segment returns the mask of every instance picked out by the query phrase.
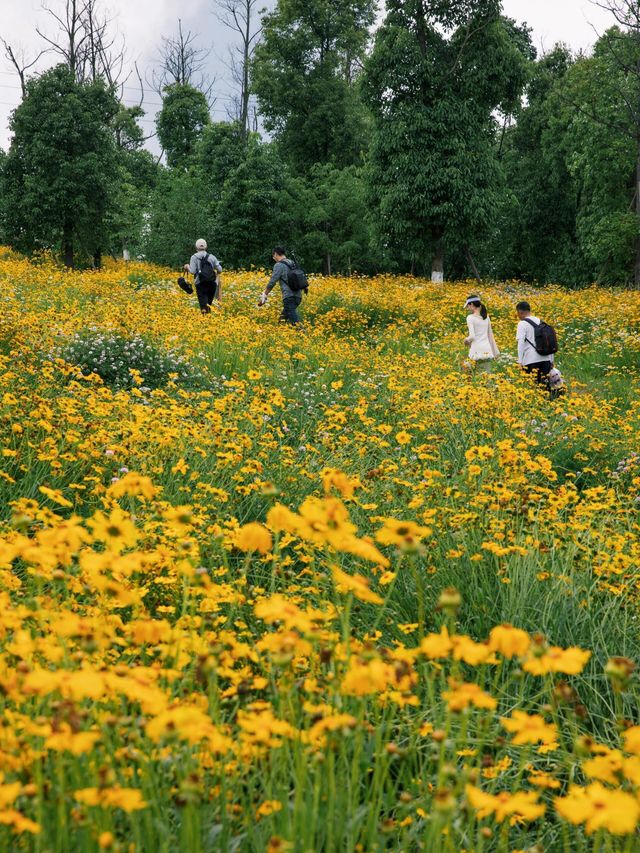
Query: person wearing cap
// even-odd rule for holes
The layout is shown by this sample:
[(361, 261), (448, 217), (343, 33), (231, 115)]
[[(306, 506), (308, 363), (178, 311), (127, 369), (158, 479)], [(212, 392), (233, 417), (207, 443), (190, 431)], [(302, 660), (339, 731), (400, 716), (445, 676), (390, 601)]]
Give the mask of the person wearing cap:
[[(221, 283), (219, 275), (222, 271), (222, 267), (215, 256), (208, 252), (207, 243), (204, 239), (198, 239), (195, 244), (196, 252), (191, 258), (189, 264), (184, 265), (185, 272), (190, 272), (195, 278), (195, 287), (202, 315), (211, 313), (211, 305), (216, 298), (221, 303)], [(202, 274), (202, 268), (204, 260), (208, 260), (216, 274), (213, 279), (206, 279)]]
[(464, 343), (470, 346), (468, 359), (482, 370), (489, 370), (492, 362), (500, 353), (495, 341), (487, 309), (478, 296), (472, 295), (466, 300), (465, 307), (468, 312), (467, 321), (468, 335)]

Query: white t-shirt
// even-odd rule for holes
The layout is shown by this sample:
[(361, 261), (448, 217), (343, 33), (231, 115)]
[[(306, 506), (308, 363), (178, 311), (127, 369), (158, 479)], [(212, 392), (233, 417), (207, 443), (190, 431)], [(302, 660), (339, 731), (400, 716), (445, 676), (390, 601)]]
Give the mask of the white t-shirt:
[[(535, 348), (535, 333), (533, 328), (528, 322), (521, 320), (518, 324), (516, 334), (516, 338), (518, 346), (518, 363), (523, 366), (544, 362), (554, 362), (554, 355), (540, 355)], [(541, 322), (540, 318), (531, 315), (528, 319), (532, 321), (538, 326)]]
[(467, 317), (467, 322), (471, 344), (469, 354), (469, 359), (474, 360), (482, 360), (495, 358), (499, 355), (499, 351), (494, 341), (489, 318), (483, 319), (481, 315), (477, 314), (469, 314)]

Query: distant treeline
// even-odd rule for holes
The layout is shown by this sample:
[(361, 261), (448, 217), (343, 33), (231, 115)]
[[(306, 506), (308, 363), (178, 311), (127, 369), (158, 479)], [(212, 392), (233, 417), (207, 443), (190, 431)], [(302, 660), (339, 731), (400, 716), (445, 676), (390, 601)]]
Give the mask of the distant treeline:
[[(267, 264), (273, 244), (282, 243), (311, 271), (368, 273), (388, 271), (574, 284), (640, 284), (640, 154), (640, 23), (625, 18), (600, 37), (590, 55), (575, 56), (562, 44), (537, 57), (528, 27), (503, 16), (500, 0), (453, 0), (428, 4), (418, 0), (388, 0), (384, 19), (375, 30), (373, 0), (278, 0), (275, 10), (262, 16), (259, 36), (243, 56), (246, 77), (237, 120), (211, 122), (211, 92), (193, 74), (196, 63), (161, 78), (162, 107), (155, 122), (163, 158), (150, 154), (140, 122), (144, 108), (123, 106), (117, 84), (103, 66), (73, 63), (73, 51), (61, 52), (61, 63), (24, 83), (24, 98), (12, 117), (13, 144), (0, 157), (0, 240), (26, 252), (52, 248), (68, 264), (100, 263), (102, 255), (140, 255), (178, 268), (189, 255), (196, 237), (204, 236), (226, 268)], [(252, 129), (247, 103), (255, 97), (264, 137)]]

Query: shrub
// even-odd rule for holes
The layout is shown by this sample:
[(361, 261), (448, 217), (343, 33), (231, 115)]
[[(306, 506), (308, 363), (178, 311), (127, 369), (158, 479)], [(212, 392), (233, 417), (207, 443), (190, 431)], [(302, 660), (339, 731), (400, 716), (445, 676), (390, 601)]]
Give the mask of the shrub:
[(66, 361), (79, 367), (86, 376), (92, 373), (99, 375), (106, 384), (117, 390), (129, 388), (136, 384), (152, 389), (164, 386), (173, 379), (191, 384), (195, 377), (191, 367), (183, 356), (175, 350), (166, 350), (140, 335), (126, 337), (114, 331), (101, 329), (91, 329), (74, 335), (57, 354)]

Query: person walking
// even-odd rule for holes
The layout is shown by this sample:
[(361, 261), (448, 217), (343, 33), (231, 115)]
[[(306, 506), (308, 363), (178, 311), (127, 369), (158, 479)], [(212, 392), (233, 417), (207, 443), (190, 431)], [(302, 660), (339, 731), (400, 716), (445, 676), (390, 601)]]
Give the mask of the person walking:
[(279, 320), (293, 326), (301, 322), (297, 310), (302, 301), (302, 292), (306, 290), (308, 286), (304, 272), (292, 261), (287, 258), (284, 247), (278, 246), (273, 250), (272, 257), (275, 262), (271, 277), (257, 304), (261, 307), (265, 305), (272, 290), (279, 283), (281, 288), (283, 308)]
[(548, 378), (554, 363), (554, 354), (557, 350), (557, 340), (553, 328), (531, 313), (530, 304), (526, 301), (521, 301), (516, 306), (516, 312), (519, 320), (516, 333), (516, 337), (518, 349), (518, 363), (525, 372), (534, 376), (536, 384), (548, 388), (550, 383)]
[(467, 320), (468, 336), (464, 343), (470, 346), (468, 359), (480, 369), (486, 372), (490, 370), (492, 362), (500, 353), (495, 341), (490, 321), (486, 307), (478, 296), (472, 295), (466, 300), (465, 307), (468, 312)]
[(200, 309), (203, 315), (211, 313), (211, 306), (215, 298), (221, 303), (221, 282), (219, 278), (222, 268), (217, 258), (208, 252), (207, 243), (204, 239), (198, 239), (195, 244), (196, 252), (191, 258), (189, 263), (184, 265), (184, 270), (194, 275), (196, 292)]

